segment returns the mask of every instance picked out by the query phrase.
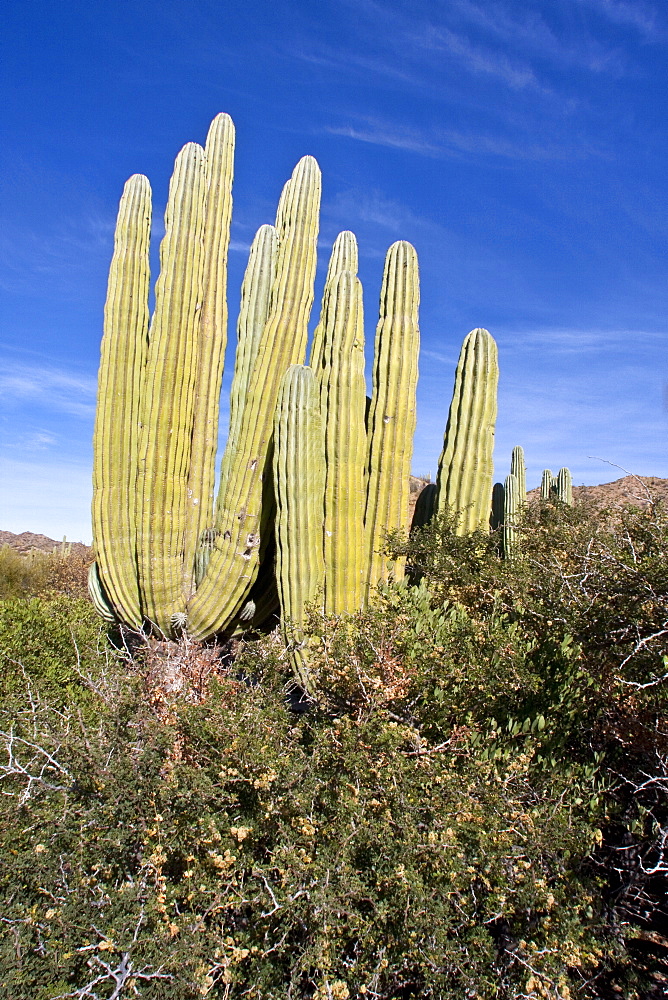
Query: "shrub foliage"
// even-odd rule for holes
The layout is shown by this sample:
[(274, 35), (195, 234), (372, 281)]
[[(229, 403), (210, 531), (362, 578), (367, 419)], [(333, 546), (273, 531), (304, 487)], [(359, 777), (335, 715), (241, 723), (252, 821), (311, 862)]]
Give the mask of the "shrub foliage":
[(376, 608), (339, 621), (312, 614), (307, 640), (319, 698), (308, 707), (286, 694), (286, 656), (275, 634), (238, 646), (234, 660), (223, 657), (204, 700), (178, 696), (156, 713), (146, 691), (147, 658), (112, 646), (83, 600), (43, 599), (4, 601), (0, 623), (3, 664), (1, 847), (0, 995), (16, 998), (284, 998), (406, 998), (643, 997), (660, 987), (666, 863), (666, 668), (668, 516), (658, 506), (612, 515), (545, 503), (524, 512), (519, 555), (502, 563), (488, 535), (456, 536), (452, 517), (444, 516), (412, 538), (392, 540), (409, 558), (414, 582), (385, 590)]

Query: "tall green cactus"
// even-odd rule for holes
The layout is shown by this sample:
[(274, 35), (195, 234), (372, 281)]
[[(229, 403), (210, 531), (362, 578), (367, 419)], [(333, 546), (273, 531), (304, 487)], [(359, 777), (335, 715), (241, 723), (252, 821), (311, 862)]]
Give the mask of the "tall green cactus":
[(325, 329), (324, 324), (328, 297), (338, 274), (345, 270), (350, 271), (353, 275), (357, 275), (358, 267), (358, 247), (355, 235), (349, 231), (342, 231), (337, 237), (332, 248), (324, 288), (321, 308), (320, 319), (314, 331), (309, 363), (314, 372), (318, 372), (322, 363), (323, 340)]
[(439, 512), (447, 507), (462, 512), (457, 530), (463, 534), (489, 524), (493, 470), (494, 431), (497, 409), (498, 363), (496, 343), (487, 331), (479, 328), (470, 332), (464, 340), (456, 373), (454, 389), (437, 476)]
[(391, 561), (385, 554), (385, 538), (388, 531), (408, 527), (409, 480), (416, 415), (416, 388), (418, 375), (419, 329), (418, 323), (419, 283), (417, 255), (411, 244), (400, 240), (391, 246), (386, 257), (380, 303), (380, 316), (376, 331), (372, 397), (368, 420), (368, 478), (365, 522), (366, 544), (366, 601), (370, 599), (379, 582), (403, 578), (404, 560)]
[(364, 598), (364, 564), (367, 438), (365, 424), (366, 401), (362, 286), (351, 270), (341, 270), (330, 284), (321, 325), (320, 365), (314, 374), (319, 385), (321, 413), (325, 430), (325, 451), (326, 483), (324, 499), (324, 609), (326, 614), (352, 613), (362, 606)]
[(191, 632), (202, 637), (229, 625), (243, 605), (257, 574), (262, 492), (280, 378), (289, 364), (303, 360), (309, 311), (312, 304), (320, 188), (319, 168), (310, 156), (301, 161), (281, 195), (276, 227), (262, 229), (254, 245), (242, 301), (232, 442), (228, 452), (223, 491), (214, 516), (213, 485), (220, 387), (226, 338), (226, 260), (229, 232), (234, 131), (229, 116), (219, 115), (212, 124), (205, 149), (190, 142), (177, 157), (169, 195), (153, 318), (148, 331), (150, 188), (145, 177), (131, 177), (121, 201), (105, 316), (95, 436), (93, 522), (99, 584), (117, 618), (136, 628), (148, 619), (163, 635), (175, 634), (174, 621), (188, 621)]
[(518, 490), (518, 500), (520, 504), (526, 502), (526, 469), (523, 446), (515, 446), (512, 451), (510, 473), (516, 477)]
[(92, 520), (98, 573), (110, 604), (118, 618), (137, 628), (142, 620), (135, 553), (137, 540), (135, 505), (141, 390), (148, 345), (149, 311), (149, 247), (151, 223), (151, 190), (147, 177), (135, 175), (127, 181), (120, 203), (105, 308), (94, 441)]
[(275, 279), (272, 286), (269, 313), (248, 378), (246, 396), (236, 450), (218, 507), (215, 539), (206, 575), (191, 601), (189, 608), (189, 629), (196, 638), (215, 633), (231, 621), (243, 606), (258, 570), (261, 538), (269, 527), (262, 517), (263, 478), (267, 475), (274, 415), (281, 378), (288, 367), (303, 360), (306, 345), (308, 320), (313, 299), (321, 181), (319, 169), (313, 157), (304, 157), (298, 164), (282, 193), (277, 214), (278, 248)]
[(506, 477), (504, 485), (503, 539), (503, 554), (506, 559), (512, 558), (517, 554), (518, 542), (517, 521), (521, 500), (521, 493), (517, 477), (512, 473)]
[(573, 501), (572, 490), (572, 477), (569, 469), (565, 467), (560, 469), (558, 475), (554, 477), (549, 469), (543, 471), (541, 483), (541, 499), (546, 500), (557, 500), (568, 505), (572, 505)]
[(318, 389), (311, 368), (294, 365), (289, 367), (281, 383), (274, 424), (274, 448), (273, 471), (276, 500), (276, 574), (281, 605), (283, 635), (291, 653), (294, 671), (302, 687), (307, 690), (309, 686), (308, 657), (303, 645), (304, 608), (316, 598), (324, 580), (323, 538), (322, 534), (325, 482), (325, 446)]
[[(362, 293), (357, 276), (357, 244), (351, 232), (340, 233), (333, 248), (311, 355), (313, 370), (303, 367), (315, 272), (321, 173), (311, 156), (301, 159), (280, 197), (275, 226), (262, 226), (253, 242), (243, 284), (228, 437), (215, 507), (213, 496), (214, 462), (227, 316), (225, 292), (231, 206), (233, 125), (226, 115), (215, 118), (204, 148), (189, 143), (178, 156), (170, 189), (152, 322), (148, 318), (151, 193), (145, 177), (130, 178), (122, 197), (107, 299), (96, 424), (93, 516), (97, 562), (90, 582), (101, 612), (137, 628), (149, 621), (163, 634), (176, 637), (184, 628), (196, 639), (259, 623), (274, 610), (276, 594), (273, 572), (274, 521), (279, 596), (301, 683), (308, 684), (306, 655), (300, 649), (304, 606), (322, 589), (324, 610), (333, 614), (353, 612), (372, 599), (377, 583), (403, 576), (403, 562), (392, 562), (384, 552), (387, 531), (407, 527), (419, 342), (417, 257), (411, 244), (399, 241), (387, 251), (375, 345), (372, 398), (366, 405)], [(463, 526), (484, 524), (489, 512), (497, 372), (495, 343), (485, 330), (471, 332), (462, 349), (437, 485), (426, 488), (416, 510), (416, 522), (429, 520), (434, 504), (473, 508)]]
[(237, 327), (237, 345), (234, 374), (230, 392), (228, 436), (222, 462), (219, 501), (224, 494), (231, 466), (235, 458), (250, 374), (256, 358), (261, 337), (268, 319), (272, 287), (275, 279), (278, 238), (276, 228), (270, 225), (262, 225), (258, 231), (251, 245), (248, 263), (242, 284), (240, 309)]

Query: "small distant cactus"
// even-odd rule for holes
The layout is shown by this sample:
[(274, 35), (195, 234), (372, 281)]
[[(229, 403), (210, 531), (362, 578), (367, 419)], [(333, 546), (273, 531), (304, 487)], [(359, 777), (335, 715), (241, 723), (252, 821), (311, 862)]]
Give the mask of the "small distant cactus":
[(542, 500), (549, 500), (553, 498), (556, 492), (556, 480), (550, 469), (545, 469), (542, 474), (540, 493)]
[(550, 470), (544, 470), (541, 483), (541, 499), (546, 500), (556, 500), (569, 505), (573, 505), (572, 484), (572, 477), (568, 468), (564, 467), (559, 472), (557, 476), (553, 476)]
[(572, 505), (573, 501), (572, 490), (572, 477), (568, 468), (564, 467), (558, 473), (556, 481), (556, 496), (558, 500), (565, 504)]

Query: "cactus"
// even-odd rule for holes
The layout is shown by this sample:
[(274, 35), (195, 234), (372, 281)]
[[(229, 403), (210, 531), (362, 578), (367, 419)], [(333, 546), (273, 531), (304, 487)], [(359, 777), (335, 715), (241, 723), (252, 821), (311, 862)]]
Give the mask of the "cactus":
[(365, 423), (366, 402), (362, 286), (351, 270), (340, 270), (327, 289), (325, 309), (321, 322), (320, 367), (314, 374), (319, 385), (321, 414), (325, 433), (325, 451), (326, 481), (324, 501), (324, 609), (326, 614), (352, 613), (362, 606), (364, 595), (364, 522), (366, 495), (365, 470), (367, 447)]
[(517, 521), (521, 500), (520, 488), (517, 478), (513, 473), (505, 478), (504, 489), (503, 530), (503, 552), (504, 558), (509, 559), (516, 555), (518, 546)]
[(309, 363), (310, 367), (317, 373), (321, 367), (324, 329), (324, 319), (326, 311), (328, 295), (339, 273), (344, 270), (350, 271), (357, 276), (358, 264), (358, 249), (355, 235), (349, 231), (342, 231), (336, 238), (331, 253), (325, 282), (319, 322), (314, 331)]
[(558, 500), (565, 504), (572, 505), (573, 501), (572, 492), (572, 477), (569, 469), (564, 466), (559, 472), (556, 478), (556, 496)]
[(518, 489), (518, 499), (520, 504), (526, 503), (526, 468), (524, 456), (524, 452), (522, 446), (517, 446), (513, 448), (511, 459), (510, 473), (516, 476)]
[(505, 495), (505, 488), (503, 483), (498, 482), (494, 484), (492, 491), (492, 497), (490, 521), (490, 526), (493, 531), (498, 531), (503, 527), (504, 521)]
[[(214, 505), (213, 488), (220, 388), (227, 327), (226, 264), (229, 239), (234, 131), (229, 117), (220, 114), (213, 122), (204, 148), (190, 142), (177, 157), (169, 193), (153, 317), (149, 325), (149, 241), (152, 196), (146, 177), (131, 177), (121, 200), (105, 315), (96, 423), (93, 516), (97, 563), (91, 572), (91, 590), (100, 614), (138, 629), (147, 625), (171, 638), (186, 630), (194, 639), (258, 627), (274, 613), (278, 593), (300, 683), (308, 685), (306, 653), (301, 648), (304, 608), (322, 586), (326, 613), (349, 613), (367, 604), (379, 582), (403, 576), (403, 562), (392, 563), (384, 552), (386, 532), (407, 526), (419, 341), (417, 256), (411, 244), (396, 242), (387, 253), (376, 334), (372, 398), (367, 400), (364, 381), (362, 293), (357, 276), (357, 245), (352, 232), (340, 233), (334, 245), (311, 353), (312, 370), (303, 366), (315, 274), (320, 192), (320, 169), (311, 157), (302, 158), (282, 192), (274, 226), (262, 226), (254, 239), (242, 288), (228, 438), (222, 463), (220, 491)], [(483, 331), (474, 331), (456, 389), (470, 410), (459, 418), (465, 443), (481, 450), (480, 466), (485, 466), (496, 406), (496, 356), (492, 339)], [(414, 524), (431, 517), (438, 487), (429, 485), (418, 502)], [(440, 476), (439, 499), (447, 494), (448, 476)], [(469, 492), (482, 492), (479, 474)]]
[(215, 539), (206, 574), (189, 605), (189, 629), (196, 638), (217, 632), (235, 617), (245, 602), (258, 570), (261, 540), (270, 527), (262, 515), (263, 478), (271, 471), (268, 462), (274, 415), (281, 378), (289, 366), (303, 360), (306, 343), (308, 319), (313, 298), (320, 195), (320, 171), (313, 157), (303, 157), (282, 192), (277, 215), (278, 247), (275, 278), (272, 286), (269, 313), (248, 378), (246, 397), (234, 455), (229, 464), (229, 473), (218, 507)]
[(88, 584), (88, 591), (95, 609), (102, 619), (108, 623), (113, 625), (117, 620), (117, 615), (101, 582), (98, 571), (97, 563), (93, 562), (89, 567), (87, 580)]
[(137, 452), (140, 422), (139, 416), (141, 385), (148, 346), (149, 252), (151, 220), (151, 189), (146, 177), (134, 174), (126, 183), (120, 203), (105, 308), (94, 437), (93, 489), (92, 516), (98, 573), (103, 580), (109, 603), (117, 618), (137, 628), (142, 622), (135, 555), (136, 543), (135, 499), (137, 478)]
[(552, 475), (551, 470), (545, 469), (542, 474), (540, 491), (541, 499), (544, 500), (548, 500), (553, 497), (556, 487), (556, 478)]
[(437, 476), (439, 512), (449, 508), (461, 512), (457, 531), (462, 534), (487, 525), (489, 521), (493, 470), (494, 429), (497, 410), (498, 365), (496, 343), (485, 329), (474, 329), (464, 340), (455, 377), (455, 384)]
[(436, 508), (437, 492), (437, 485), (432, 483), (427, 483), (420, 492), (417, 499), (413, 515), (411, 526), (411, 531), (426, 526), (431, 520), (434, 514)]
[(311, 368), (294, 365), (287, 370), (281, 384), (274, 425), (273, 475), (276, 499), (276, 537), (277, 547), (276, 570), (282, 615), (283, 636), (291, 652), (294, 671), (302, 687), (307, 690), (309, 686), (307, 653), (303, 646), (303, 630), (305, 606), (316, 598), (324, 579), (322, 527), (325, 489), (324, 438), (317, 386)]
[(372, 399), (368, 419), (368, 481), (365, 519), (366, 601), (370, 599), (378, 583), (390, 578), (401, 579), (404, 573), (404, 561), (392, 561), (385, 555), (386, 532), (408, 527), (409, 481), (413, 437), (416, 420), (416, 389), (418, 373), (419, 333), (418, 321), (419, 285), (417, 255), (411, 244), (400, 240), (391, 246), (386, 257), (380, 304), (380, 316), (376, 331)]

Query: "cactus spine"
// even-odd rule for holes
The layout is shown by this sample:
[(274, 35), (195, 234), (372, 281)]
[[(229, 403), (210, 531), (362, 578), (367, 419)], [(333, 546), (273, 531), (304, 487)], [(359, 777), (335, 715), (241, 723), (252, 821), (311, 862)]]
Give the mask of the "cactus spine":
[(276, 573), (282, 613), (283, 636), (291, 651), (294, 671), (302, 687), (308, 689), (308, 657), (303, 645), (305, 607), (315, 599), (323, 584), (324, 570), (322, 529), (325, 481), (324, 470), (324, 439), (317, 386), (311, 368), (293, 364), (287, 371), (281, 384), (274, 423), (274, 447), (273, 470), (276, 501)]
[(488, 524), (493, 472), (494, 431), (497, 409), (498, 364), (496, 343), (485, 329), (474, 329), (464, 340), (455, 377), (455, 384), (437, 476), (439, 512), (449, 508), (462, 512), (457, 530), (463, 534)]
[(416, 420), (416, 389), (418, 373), (419, 333), (418, 321), (419, 285), (417, 255), (411, 244), (400, 240), (391, 246), (386, 257), (380, 304), (380, 316), (376, 331), (372, 398), (368, 420), (368, 479), (365, 521), (366, 543), (366, 601), (380, 581), (387, 581), (392, 573), (395, 579), (403, 578), (404, 561), (391, 562), (384, 553), (386, 532), (407, 527), (409, 499), (409, 480), (413, 437)]

